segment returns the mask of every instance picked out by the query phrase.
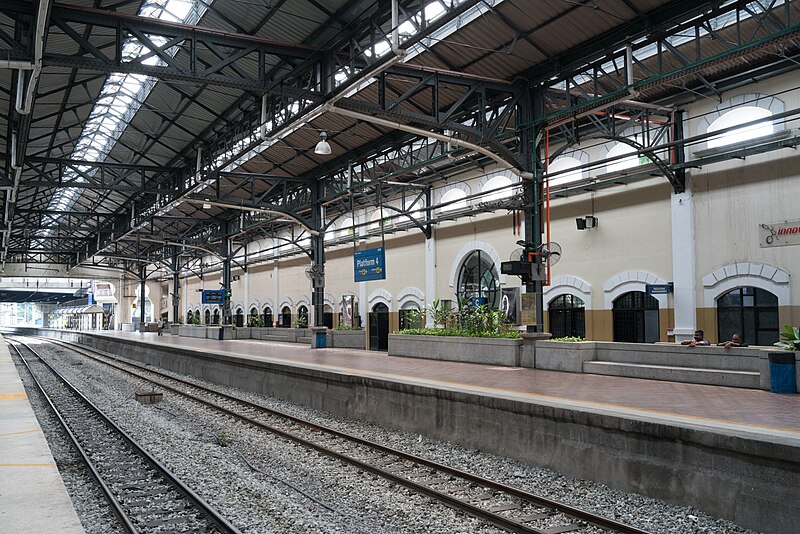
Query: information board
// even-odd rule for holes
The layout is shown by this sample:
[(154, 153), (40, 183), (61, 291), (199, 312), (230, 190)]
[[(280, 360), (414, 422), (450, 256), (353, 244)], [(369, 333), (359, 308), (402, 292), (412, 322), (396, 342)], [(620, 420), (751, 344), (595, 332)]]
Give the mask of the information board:
[(373, 248), (355, 252), (354, 258), (354, 278), (355, 282), (360, 282), (386, 279), (385, 258), (384, 247)]
[(673, 292), (673, 286), (672, 282), (667, 284), (646, 284), (646, 294), (651, 295), (669, 294)]
[(521, 296), (521, 304), (520, 325), (537, 325), (536, 302), (536, 293), (523, 293)]
[(225, 293), (223, 290), (204, 290), (202, 293), (202, 304), (220, 304), (224, 303), (224, 299)]

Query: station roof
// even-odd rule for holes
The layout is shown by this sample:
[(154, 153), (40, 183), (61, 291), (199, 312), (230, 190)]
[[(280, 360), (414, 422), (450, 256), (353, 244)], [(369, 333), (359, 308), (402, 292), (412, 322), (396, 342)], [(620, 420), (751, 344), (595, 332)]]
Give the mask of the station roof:
[[(0, 189), (4, 190), (1, 263), (96, 265), (138, 272), (142, 265), (170, 266), (177, 253), (182, 266), (219, 253), (224, 235), (243, 248), (250, 239), (287, 233), (293, 242), (308, 237), (294, 222), (310, 223), (309, 209), (314, 188), (321, 187), (328, 219), (408, 193), (407, 182), (421, 187), (471, 168), (482, 168), (489, 160), (479, 152), (462, 150), (422, 134), (427, 131), (482, 147), (514, 166), (526, 167), (526, 150), (519, 142), (521, 133), (548, 123), (564, 140), (598, 124), (585, 110), (604, 104), (625, 107), (632, 98), (664, 112), (672, 106), (796, 68), (799, 8), (796, 3), (703, 2), (690, 0), (446, 0), (399, 0), (398, 41), (406, 56), (399, 61), (390, 46), (392, 26), (391, 2), (374, 0), (212, 0), (73, 0), (68, 2), (5, 0), (0, 7), (0, 89)], [(321, 132), (327, 133), (332, 155), (314, 153)], [(520, 103), (542, 103), (530, 116), (519, 116)], [(632, 58), (632, 85), (626, 71), (626, 53)]]

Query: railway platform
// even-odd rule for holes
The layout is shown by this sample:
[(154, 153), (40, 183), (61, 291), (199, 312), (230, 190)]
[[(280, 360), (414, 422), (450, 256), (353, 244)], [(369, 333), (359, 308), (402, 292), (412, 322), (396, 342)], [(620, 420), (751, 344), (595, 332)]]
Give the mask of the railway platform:
[(127, 332), (83, 333), (23, 328), (20, 332), (61, 338), (211, 381), (299, 403), (339, 415), (353, 417), (549, 467), (564, 474), (598, 481), (619, 489), (636, 492), (681, 505), (690, 505), (758, 531), (793, 532), (800, 518), (800, 395), (781, 395), (759, 390), (432, 360), (388, 356), (384, 353), (345, 349), (313, 349), (300, 344), (246, 340), (223, 341)]
[(40, 426), (34, 414), (14, 363), (5, 342), (0, 342), (0, 526), (0, 531), (10, 533), (55, 532), (73, 534), (84, 532), (67, 492)]

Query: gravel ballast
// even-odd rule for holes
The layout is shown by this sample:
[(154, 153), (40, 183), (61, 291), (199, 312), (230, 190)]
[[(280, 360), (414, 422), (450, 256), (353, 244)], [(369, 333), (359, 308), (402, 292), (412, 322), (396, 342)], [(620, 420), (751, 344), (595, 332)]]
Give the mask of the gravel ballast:
[[(71, 381), (155, 456), (243, 532), (362, 532), (491, 533), (499, 530), (383, 479), (221, 415), (167, 391), (162, 402), (144, 406), (134, 400), (134, 392), (152, 390), (151, 384), (51, 344), (38, 344), (33, 347), (52, 362)], [(646, 497), (617, 491), (597, 483), (565, 477), (550, 470), (524, 465), (519, 462), (359, 421), (344, 419), (298, 405), (188, 378), (195, 383), (207, 385), (245, 399), (347, 433), (538, 494), (654, 532), (673, 533), (701, 532), (718, 533), (742, 533), (751, 532), (688, 507), (677, 507)], [(92, 500), (89, 484), (68, 483), (69, 490), (88, 532), (114, 532), (93, 526), (101, 521), (85, 519), (79, 503)], [(50, 426), (39, 402), (32, 403), (44, 428)], [(92, 506), (83, 506), (90, 518)], [(49, 439), (58, 433), (45, 430)]]

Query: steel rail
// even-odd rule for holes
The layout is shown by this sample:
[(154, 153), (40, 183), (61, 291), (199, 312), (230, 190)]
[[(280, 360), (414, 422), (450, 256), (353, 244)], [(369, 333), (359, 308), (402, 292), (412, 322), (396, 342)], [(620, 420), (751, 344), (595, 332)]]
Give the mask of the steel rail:
[(137, 377), (154, 383), (197, 402), (213, 408), (242, 421), (356, 466), (360, 468), (386, 478), (441, 501), (448, 505), (490, 522), (495, 525), (513, 532), (540, 532), (526, 526), (511, 518), (506, 518), (380, 468), (371, 465), (300, 437), (229, 410), (213, 402), (205, 400), (182, 389), (157, 382), (141, 374), (98, 359), (92, 353), (141, 370), (179, 384), (184, 387), (190, 387), (261, 412), (290, 421), (295, 424), (311, 429), (418, 464), (490, 489), (502, 492), (508, 495), (535, 505), (555, 510), (569, 517), (615, 532), (626, 534), (648, 534), (648, 531), (629, 525), (507, 485), (361, 438), (224, 393), (215, 389), (199, 385), (107, 353), (61, 340), (41, 338), (63, 346)]
[(223, 517), (202, 498), (187, 486), (165, 466), (152, 456), (126, 432), (112, 421), (90, 400), (82, 393), (65, 377), (60, 373), (36, 351), (24, 342), (11, 338), (15, 342), (23, 346), (38, 358), (67, 388), (84, 402), (115, 432), (157, 471), (180, 493), (184, 495), (220, 532), (227, 534), (242, 534), (239, 530)]
[(134, 534), (139, 532), (133, 524), (131, 520), (122, 508), (110, 489), (101, 477), (95, 466), (60, 412), (53, 401), (31, 369), (27, 360), (22, 354), (15, 342), (8, 344), (16, 353), (28, 371), (39, 391), (47, 402), (47, 403), (83, 460), (92, 477), (100, 488), (105, 498), (111, 507), (114, 514), (120, 522), (125, 531)]

